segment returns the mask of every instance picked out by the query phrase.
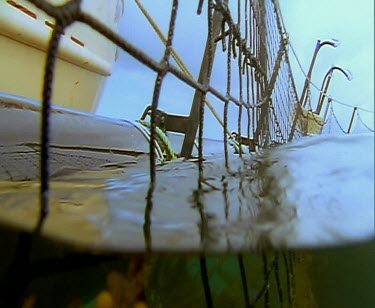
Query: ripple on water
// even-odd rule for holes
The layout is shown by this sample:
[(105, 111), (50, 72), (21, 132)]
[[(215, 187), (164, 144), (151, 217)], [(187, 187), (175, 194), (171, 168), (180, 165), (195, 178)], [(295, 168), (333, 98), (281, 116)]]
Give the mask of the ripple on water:
[[(226, 170), (223, 155), (208, 156), (204, 163), (204, 180), (201, 191), (197, 194), (198, 168), (197, 162), (180, 159), (157, 167), (155, 188), (151, 199), (147, 199), (149, 188), (148, 159), (142, 158), (136, 163), (123, 168), (103, 171), (81, 171), (55, 178), (52, 184), (51, 214), (48, 218), (49, 229), (45, 233), (70, 241), (76, 241), (78, 231), (87, 245), (108, 250), (139, 251), (145, 249), (147, 241), (154, 250), (189, 251), (209, 250), (217, 252), (257, 249), (264, 246), (283, 247), (312, 247), (337, 245), (372, 239), (374, 235), (374, 145), (373, 134), (347, 136), (325, 136), (309, 137), (297, 142), (271, 148), (256, 155), (246, 155), (242, 158), (230, 154), (230, 170)], [(38, 183), (3, 183), (0, 198), (3, 205), (0, 212), (0, 220), (32, 228), (32, 218), (23, 223), (26, 212), (36, 219), (38, 203)], [(64, 233), (56, 220), (67, 222)], [(81, 204), (73, 209), (68, 204)]]

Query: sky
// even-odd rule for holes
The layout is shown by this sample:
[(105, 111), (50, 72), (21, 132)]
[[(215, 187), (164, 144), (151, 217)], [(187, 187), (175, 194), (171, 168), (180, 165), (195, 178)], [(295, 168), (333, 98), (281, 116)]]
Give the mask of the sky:
[[(334, 65), (350, 70), (354, 78), (349, 82), (339, 71), (334, 71), (330, 85), (328, 95), (342, 103), (374, 111), (374, 0), (319, 0), (311, 1), (289, 0), (279, 0), (281, 11), (290, 42), (296, 53), (304, 71), (308, 71), (317, 40), (324, 40), (334, 38), (340, 40), (339, 47), (323, 46), (319, 52), (312, 75), (312, 81), (319, 89), (327, 71)], [(114, 65), (112, 74), (108, 79), (97, 113), (106, 116), (131, 120), (139, 119), (147, 105), (151, 103), (156, 74), (142, 65), (124, 52), (120, 50), (118, 59)], [(174, 40), (173, 45), (187, 65), (195, 78), (197, 78), (206, 38), (206, 16), (196, 16), (197, 1), (180, 1)], [(120, 34), (132, 43), (157, 60), (161, 59), (164, 49), (162, 44), (136, 5), (134, 0), (125, 0), (124, 15), (120, 25)], [(171, 113), (188, 115), (193, 97), (194, 91), (168, 74), (163, 84), (160, 99), (159, 108)], [(171, 0), (163, 0), (163, 7), (159, 1), (143, 0), (142, 2), (166, 35), (168, 28)], [(344, 128), (348, 127), (353, 108), (334, 103), (334, 109), (338, 119)], [(305, 78), (290, 48), (289, 52), (294, 78), (300, 96)], [(212, 138), (222, 135), (222, 130), (208, 111), (207, 111), (205, 135)], [(223, 76), (225, 69), (225, 64), (213, 70), (213, 85), (225, 94), (225, 84)], [(360, 116), (370, 128), (374, 128), (374, 113), (360, 111)], [(235, 111), (229, 110), (229, 125), (236, 128), (236, 118)], [(320, 93), (312, 87), (311, 97), (313, 109)], [(223, 110), (223, 103), (214, 100), (213, 104), (220, 114)], [(224, 60), (219, 49), (214, 63)], [(232, 6), (238, 2), (228, 0)]]
[[(322, 40), (334, 38), (340, 40), (340, 44), (336, 49), (326, 45), (320, 50), (314, 67), (312, 78), (313, 82), (320, 87), (323, 79), (329, 68), (333, 65), (349, 70), (354, 77), (350, 82), (339, 71), (335, 71), (329, 87), (329, 93), (333, 98), (350, 105), (354, 105), (374, 111), (374, 0), (358, 0), (354, 1), (344, 0), (318, 0), (312, 1), (280, 0), (280, 5), (286, 28), (289, 34), (290, 40), (306, 73), (309, 67), (317, 40)], [(350, 108), (335, 104), (334, 107), (344, 124), (350, 120)], [(293, 71), (300, 94), (304, 81), (304, 76), (296, 63), (293, 63)], [(374, 114), (360, 111), (361, 116), (372, 129), (374, 126)], [(312, 95), (319, 96), (318, 92), (313, 89)]]

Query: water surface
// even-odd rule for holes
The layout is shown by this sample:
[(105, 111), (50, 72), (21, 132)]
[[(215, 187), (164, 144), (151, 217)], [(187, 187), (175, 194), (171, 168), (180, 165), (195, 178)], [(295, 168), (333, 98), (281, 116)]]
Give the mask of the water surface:
[[(211, 155), (206, 157), (204, 164), (204, 179), (202, 190), (198, 190), (198, 168), (196, 160), (178, 160), (158, 165), (154, 192), (148, 203), (146, 199), (149, 187), (148, 155), (141, 155), (131, 163), (107, 165), (95, 170), (62, 170), (54, 175), (51, 185), (51, 208), (43, 232), (47, 236), (94, 250), (133, 252), (141, 252), (150, 249), (154, 251), (229, 252), (256, 250), (263, 247), (300, 248), (335, 246), (374, 239), (374, 134), (360, 134), (345, 136), (334, 136), (330, 135), (310, 137), (284, 145), (273, 147), (258, 154), (248, 154), (241, 157), (230, 153), (229, 169), (225, 168), (224, 155)], [(38, 213), (38, 181), (25, 181), (21, 182), (1, 182), (1, 197), (0, 218), (3, 223), (30, 229), (35, 225)]]

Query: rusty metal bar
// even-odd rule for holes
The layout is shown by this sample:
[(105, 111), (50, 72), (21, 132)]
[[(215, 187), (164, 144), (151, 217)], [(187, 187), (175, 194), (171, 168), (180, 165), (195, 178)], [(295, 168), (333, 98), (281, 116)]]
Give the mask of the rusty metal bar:
[[(259, 1), (260, 17), (259, 24), (260, 22), (260, 29), (259, 33), (261, 38), (264, 38), (260, 42), (259, 50), (260, 54), (259, 55), (260, 63), (261, 67), (265, 68), (265, 74), (263, 78), (258, 82), (260, 83), (261, 99), (266, 98), (266, 92), (268, 88), (267, 68), (268, 56), (268, 49), (265, 40), (267, 36), (267, 17), (266, 4), (265, 0)], [(260, 117), (258, 125), (258, 129), (260, 128), (259, 134), (261, 139), (260, 142), (260, 146), (263, 147), (268, 145), (269, 141), (269, 100), (261, 105), (260, 112)]]
[(347, 133), (349, 134), (352, 128), (352, 126), (354, 119), (355, 114), (357, 110), (357, 107), (354, 107), (352, 115), (348, 129)]
[[(190, 157), (193, 149), (194, 143), (199, 125), (200, 112), (202, 97), (206, 93), (196, 89), (190, 113), (187, 127), (181, 151), (181, 156), (186, 158)], [(200, 72), (198, 79), (198, 83), (205, 85), (209, 85), (209, 82), (212, 69), (212, 65), (209, 65), (209, 50), (210, 41), (212, 37), (208, 37), (207, 40), (204, 55), (202, 61)], [(223, 17), (220, 11), (216, 10), (215, 9), (213, 17), (213, 37), (216, 37), (219, 35), (221, 28)], [(213, 62), (217, 44), (215, 42), (213, 56)]]

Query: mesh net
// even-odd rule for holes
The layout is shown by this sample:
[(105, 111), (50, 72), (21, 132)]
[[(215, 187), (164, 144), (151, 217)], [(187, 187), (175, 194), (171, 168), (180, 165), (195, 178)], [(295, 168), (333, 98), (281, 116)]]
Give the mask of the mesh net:
[[(53, 83), (55, 64), (59, 48), (59, 41), (66, 28), (73, 23), (84, 23), (118, 46), (123, 51), (141, 63), (145, 68), (156, 72), (156, 79), (153, 88), (148, 90), (152, 93), (151, 115), (150, 162), (150, 171), (151, 183), (155, 178), (155, 147), (156, 115), (166, 76), (172, 75), (195, 91), (181, 152), (181, 156), (190, 157), (196, 136), (198, 136), (200, 181), (202, 180), (203, 164), (203, 133), (205, 122), (205, 106), (210, 104), (207, 97), (224, 104), (223, 121), (216, 115), (223, 126), (223, 137), (225, 145), (228, 138), (234, 138), (229, 134), (228, 121), (228, 113), (229, 105), (234, 105), (237, 110), (237, 129), (236, 136), (250, 140), (260, 148), (273, 143), (282, 143), (288, 140), (293, 115), (294, 105), (298, 100), (287, 52), (287, 36), (281, 20), (277, 2), (270, 1), (238, 2), (233, 12), (226, 1), (206, 1), (206, 16), (200, 17), (207, 20), (207, 40), (199, 76), (196, 80), (177, 57), (173, 47), (175, 32), (175, 25), (178, 19), (178, 1), (174, 1), (170, 10), (170, 20), (163, 55), (160, 61), (145, 53), (142, 49), (118, 34), (101, 22), (81, 9), (81, 1), (72, 1), (60, 6), (55, 6), (45, 1), (29, 1), (55, 19), (55, 23), (48, 47), (47, 53), (43, 92), (41, 156), (41, 188), (43, 192), (42, 213), (47, 212), (48, 199), (48, 173), (49, 114)], [(216, 53), (222, 53), (216, 58), (226, 61), (226, 91), (219, 90), (211, 81), (211, 74), (221, 62), (214, 61)], [(202, 15), (203, 1), (199, 1), (197, 12)], [(216, 50), (219, 44), (223, 45), (221, 52)]]
[[(40, 217), (35, 232), (40, 232), (49, 210), (50, 148), (50, 120), (51, 100), (60, 40), (67, 28), (74, 23), (83, 23), (116, 45), (119, 49), (141, 64), (143, 70), (151, 70), (156, 76), (153, 87), (146, 89), (151, 98), (150, 119), (150, 184), (145, 212), (145, 237), (151, 241), (150, 216), (155, 179), (157, 124), (157, 113), (164, 84), (169, 75), (194, 91), (188, 122), (180, 155), (189, 159), (197, 135), (198, 143), (198, 159), (199, 171), (196, 203), (204, 225), (204, 207), (201, 200), (204, 167), (203, 160), (203, 133), (205, 125), (205, 110), (208, 106), (222, 127), (226, 167), (229, 165), (227, 139), (250, 140), (259, 148), (288, 141), (291, 131), (295, 103), (298, 99), (289, 61), (287, 48), (288, 38), (281, 19), (277, 1), (272, 0), (254, 1), (239, 1), (232, 6), (226, 1), (201, 0), (197, 4), (197, 12), (206, 28), (200, 30), (206, 32), (207, 39), (198, 78), (194, 77), (184, 65), (173, 47), (176, 39), (176, 24), (181, 13), (179, 1), (174, 0), (169, 10), (169, 23), (164, 41), (162, 56), (160, 60), (146, 53), (141, 47), (117, 33), (100, 20), (81, 9), (82, 4), (80, 0), (73, 0), (61, 5), (54, 5), (44, 0), (30, 0), (30, 2), (54, 19), (53, 31), (49, 40), (45, 65), (42, 102), (40, 165)], [(252, 308), (262, 297), (267, 308), (270, 304), (271, 290), (281, 303), (288, 301), (291, 306), (293, 302), (293, 257), (290, 252), (281, 257), (277, 254), (272, 254), (272, 260), (267, 260), (266, 254), (262, 256), (264, 282), (260, 284), (255, 296), (250, 299), (248, 295), (243, 263), (240, 256), (239, 261), (246, 305)], [(206, 266), (204, 256), (200, 263), (204, 289), (208, 306), (212, 305)], [(212, 74), (220, 66), (225, 68), (225, 83), (220, 87)], [(229, 127), (229, 110), (236, 109), (237, 121), (235, 134), (231, 133)], [(286, 271), (281, 283), (279, 272), (280, 267)], [(222, 115), (215, 114), (215, 109), (223, 109)], [(220, 107), (212, 107), (211, 100)], [(297, 129), (295, 133), (297, 137), (302, 134)], [(239, 156), (243, 155), (240, 149)]]

